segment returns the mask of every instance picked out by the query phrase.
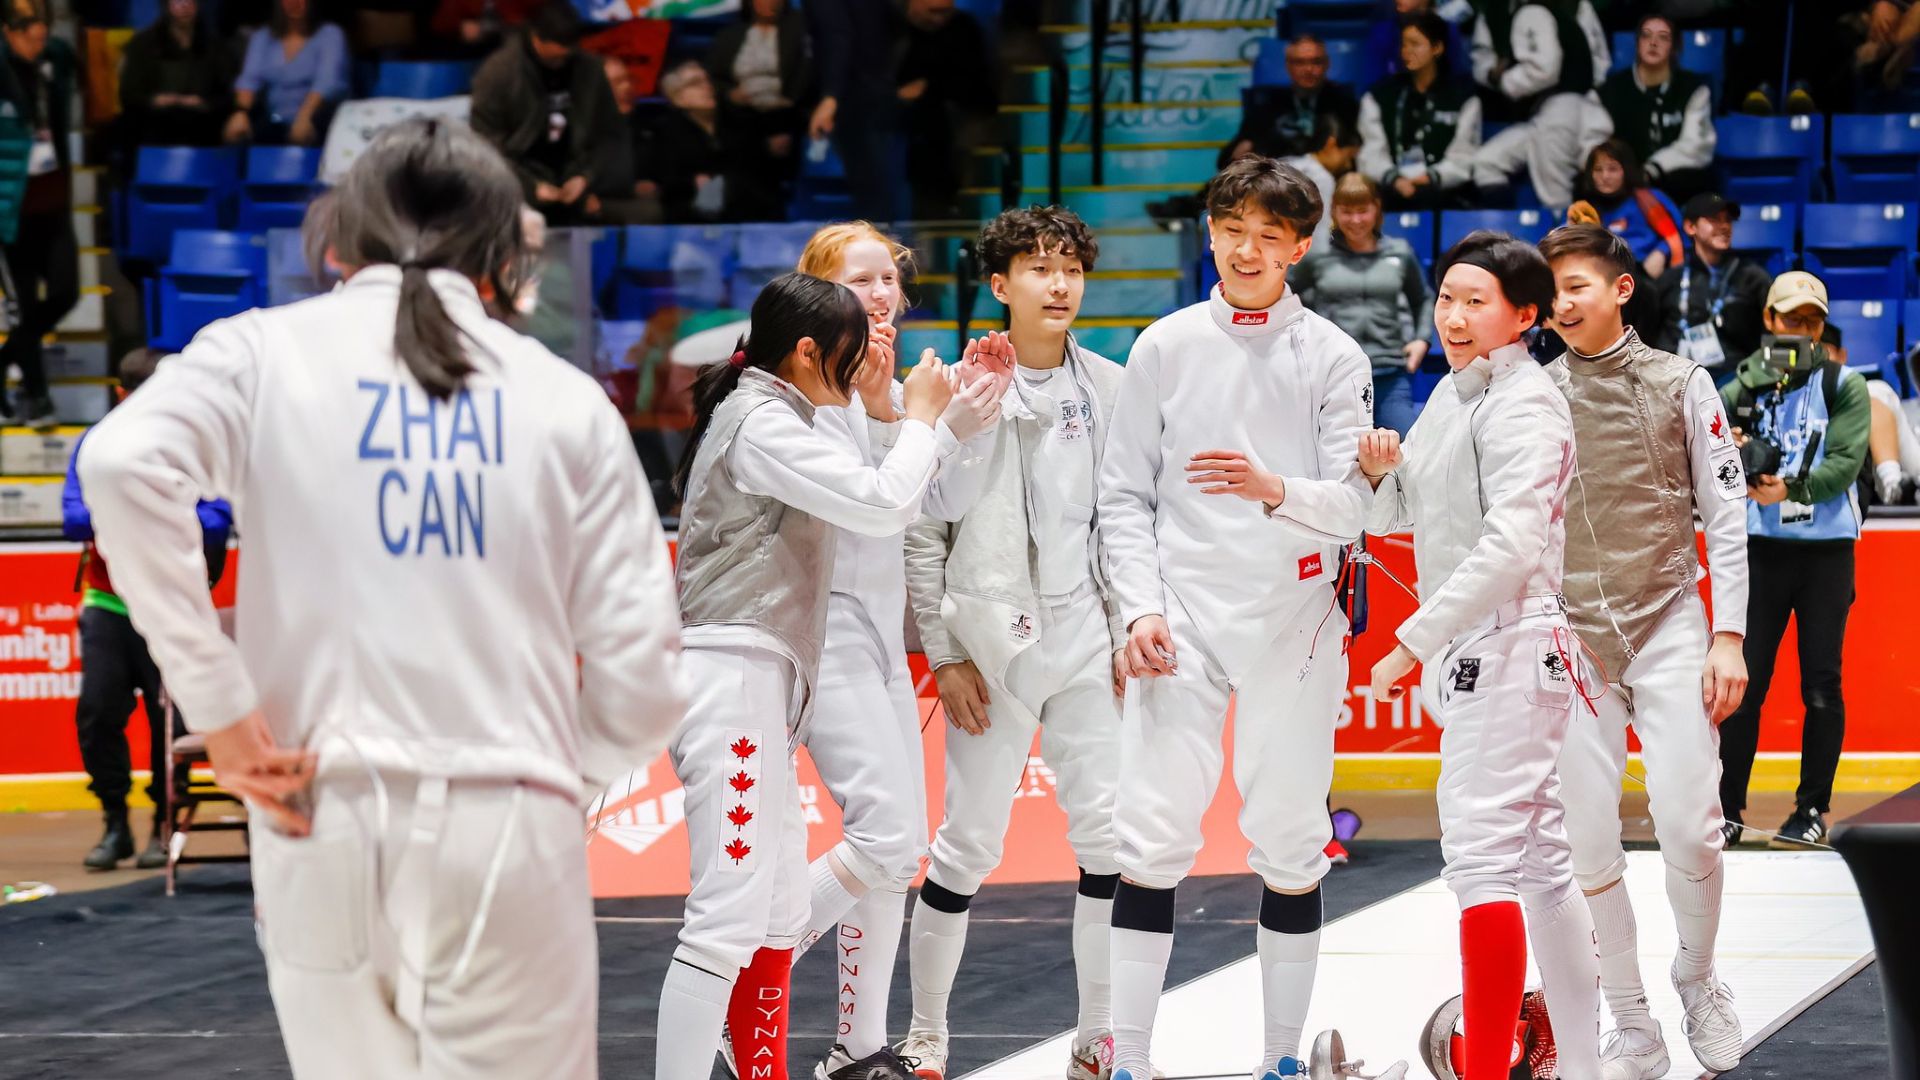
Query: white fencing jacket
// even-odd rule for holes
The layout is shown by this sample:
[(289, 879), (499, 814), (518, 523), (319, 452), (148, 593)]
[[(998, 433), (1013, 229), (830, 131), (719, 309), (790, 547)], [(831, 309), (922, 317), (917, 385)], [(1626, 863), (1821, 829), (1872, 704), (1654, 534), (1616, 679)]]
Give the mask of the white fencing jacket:
[[(1229, 678), (1237, 680), (1300, 612), (1318, 620), (1331, 602), (1339, 548), (1361, 535), (1370, 491), (1357, 466), (1358, 438), (1372, 423), (1371, 364), (1362, 349), (1339, 327), (1304, 308), (1290, 287), (1275, 307), (1260, 311), (1235, 310), (1216, 287), (1210, 298), (1154, 322), (1135, 342), (1124, 372), (1102, 459), (1098, 512), (1109, 577), (1123, 626), (1181, 603), (1206, 640), (1198, 643), (1175, 642), (1176, 650), (1198, 644), (1209, 648)], [(1269, 517), (1262, 505), (1230, 495), (1207, 495), (1188, 481), (1187, 465), (1195, 453), (1236, 449), (1286, 480), (1286, 499)]]
[[(96, 428), (79, 458), (101, 548), (113, 563), (116, 584), (192, 728), (219, 731), (259, 707), (280, 744), (321, 749), (321, 769), (385, 768), (440, 777), (532, 782), (586, 797), (658, 755), (683, 714), (678, 611), (666, 543), (622, 419), (594, 380), (487, 315), (472, 284), (453, 272), (433, 271), (430, 282), (470, 345), (477, 370), (451, 401), (433, 402), (392, 351), (400, 270), (375, 265), (331, 294), (214, 323)], [(238, 583), (237, 643), (224, 635), (208, 594), (195, 501), (212, 495), (230, 498), (247, 551)], [(357, 754), (330, 754), (344, 735)]]
[(1379, 535), (1412, 528), (1421, 605), (1397, 630), (1398, 641), (1424, 663), (1433, 661), (1456, 637), (1491, 620), (1501, 606), (1527, 596), (1559, 594), (1563, 573), (1566, 496), (1575, 468), (1571, 413), (1550, 375), (1533, 360), (1522, 343), (1499, 348), (1442, 379), (1404, 443), (1404, 463), (1380, 482), (1366, 528)]

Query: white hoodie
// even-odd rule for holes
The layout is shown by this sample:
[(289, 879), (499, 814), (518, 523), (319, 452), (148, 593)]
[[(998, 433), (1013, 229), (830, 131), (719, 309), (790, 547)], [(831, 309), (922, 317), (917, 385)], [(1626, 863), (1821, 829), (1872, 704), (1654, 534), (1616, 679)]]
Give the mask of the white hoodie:
[[(319, 748), (322, 769), (376, 767), (455, 778), (529, 781), (584, 796), (657, 756), (684, 711), (677, 650), (679, 620), (666, 543), (623, 422), (596, 382), (487, 315), (471, 283), (453, 272), (433, 271), (431, 284), (466, 337), (477, 369), (453, 401), (434, 403), (392, 351), (400, 270), (376, 265), (327, 296), (214, 323), (95, 429), (79, 458), (101, 548), (113, 564), (116, 584), (192, 728), (219, 731), (259, 707), (280, 744)], [(194, 501), (214, 495), (230, 498), (247, 552), (238, 582), (237, 644), (223, 635), (207, 592)]]

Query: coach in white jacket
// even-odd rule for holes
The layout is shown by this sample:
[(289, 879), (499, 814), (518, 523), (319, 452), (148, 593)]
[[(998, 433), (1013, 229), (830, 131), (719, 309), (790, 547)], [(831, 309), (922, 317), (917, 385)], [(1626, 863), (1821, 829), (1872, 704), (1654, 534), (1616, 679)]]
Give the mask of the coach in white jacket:
[(1234, 775), (1245, 800), (1239, 824), (1252, 845), (1249, 864), (1265, 881), (1258, 942), (1266, 1006), (1264, 1050), (1255, 1077), (1294, 1071), (1317, 955), (1329, 825), (1325, 802), (1332, 776), (1333, 727), (1346, 691), (1345, 620), (1334, 595), (1340, 549), (1361, 534), (1369, 491), (1356, 466), (1356, 444), (1371, 422), (1372, 384), (1368, 357), (1344, 331), (1306, 309), (1287, 286), (1286, 271), (1305, 255), (1324, 207), (1310, 180), (1282, 163), (1253, 156), (1228, 165), (1208, 186), (1209, 236), (1222, 283), (1207, 299), (1149, 326), (1130, 352), (1102, 463), (1099, 519), (1114, 594), (1130, 637), (1123, 656), (1132, 679), (1126, 701), (1116, 828), (1122, 877), (1113, 912), (1115, 1079), (1146, 1080), (1148, 1040), (1172, 945), (1174, 889), (1191, 869), (1202, 842), (1201, 823), (1223, 766), (1222, 732), (1230, 697), (1237, 697)]
[[(214, 323), (98, 428), (79, 457), (100, 542), (131, 612), (192, 728), (207, 737), (217, 778), (249, 800), (258, 935), (293, 1072), (300, 1077), (596, 1077), (597, 951), (585, 860), (583, 804), (607, 782), (656, 756), (682, 715), (677, 612), (665, 542), (623, 424), (595, 382), (486, 314), (482, 292), (509, 297), (520, 255), (519, 188), (504, 160), (467, 130), (420, 119), (383, 130), (342, 182), (331, 255), (350, 275), (343, 289), (307, 301)], [(195, 500), (228, 496), (248, 548), (238, 596), (237, 645), (223, 635), (207, 594)]]

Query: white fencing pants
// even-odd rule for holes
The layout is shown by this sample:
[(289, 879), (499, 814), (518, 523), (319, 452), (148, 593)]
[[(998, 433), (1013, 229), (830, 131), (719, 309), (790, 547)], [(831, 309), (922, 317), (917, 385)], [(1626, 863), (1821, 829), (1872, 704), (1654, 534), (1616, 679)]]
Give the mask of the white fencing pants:
[(1019, 654), (1007, 670), (1004, 685), (990, 684), (989, 727), (977, 736), (950, 725), (946, 733), (945, 815), (931, 846), (928, 878), (960, 896), (972, 896), (1001, 861), (1013, 804), (1029, 764), (1036, 726), (1040, 735), (1041, 757), (1055, 775), (1057, 801), (1067, 818), (1069, 842), (1080, 868), (1096, 876), (1119, 873), (1113, 817), (1119, 775), (1121, 711), (1113, 694), (1111, 639), (1100, 595), (1090, 584), (1079, 594), (1056, 605), (1040, 606), (1040, 641)]
[(796, 672), (790, 660), (764, 648), (686, 647), (682, 661), (690, 694), (687, 712), (669, 747), (673, 767), (684, 788), (691, 884), (676, 959), (731, 980), (760, 947), (787, 948), (797, 943), (805, 931), (809, 905), (805, 825), (788, 745), (788, 723), (797, 706)]
[(427, 780), (396, 772), (357, 776), (348, 771), (324, 775), (314, 789), (312, 834), (302, 839), (283, 836), (255, 814), (249, 828), (258, 936), (292, 1072), (299, 1079), (597, 1077), (598, 951), (586, 864), (584, 815), (573, 798), (546, 788), (495, 781)]
[(1180, 667), (1176, 675), (1130, 680), (1123, 710), (1120, 783), (1114, 819), (1124, 877), (1147, 888), (1172, 889), (1190, 872), (1204, 840), (1202, 820), (1216, 790), (1224, 760), (1222, 737), (1230, 696), (1235, 708), (1234, 780), (1243, 800), (1238, 825), (1252, 846), (1248, 865), (1275, 891), (1310, 890), (1330, 868), (1324, 849), (1332, 834), (1326, 803), (1333, 772), (1334, 727), (1347, 688), (1348, 662), (1341, 648), (1348, 626), (1344, 613), (1313, 602), (1302, 608), (1299, 623), (1282, 631), (1237, 686), (1231, 686), (1177, 600), (1167, 613)]
[(1626, 869), (1620, 818), (1621, 781), (1627, 765), (1627, 728), (1630, 723), (1640, 739), (1650, 811), (1663, 859), (1693, 880), (1706, 876), (1718, 863), (1723, 845), (1718, 732), (1702, 704), (1701, 679), (1710, 641), (1703, 602), (1695, 595), (1676, 602), (1618, 680), (1596, 704), (1598, 716), (1578, 707), (1561, 761), (1562, 792), (1575, 876), (1583, 890), (1598, 890), (1620, 880)]
[(904, 656), (888, 656), (880, 637), (858, 604), (836, 595), (831, 600), (815, 710), (805, 742), (821, 779), (842, 812), (843, 840), (833, 849), (842, 864), (870, 889), (905, 889), (918, 875), (926, 844), (925, 764), (921, 741), (919, 712)]
[(1575, 178), (1584, 166), (1586, 155), (1613, 132), (1611, 118), (1594, 94), (1561, 93), (1543, 100), (1530, 120), (1504, 128), (1481, 145), (1472, 160), (1475, 183), (1482, 187), (1505, 185), (1511, 175), (1524, 166), (1542, 206), (1561, 212), (1573, 202)]
[(1576, 699), (1567, 660), (1578, 661), (1578, 644), (1565, 620), (1560, 597), (1530, 597), (1505, 606), (1495, 621), (1456, 640), (1442, 657), (1423, 668), (1423, 701), (1436, 704), (1443, 726), (1437, 797), (1445, 868), (1442, 875), (1464, 909), (1487, 903), (1528, 898), (1530, 908), (1550, 894), (1572, 892), (1573, 879), (1556, 768)]

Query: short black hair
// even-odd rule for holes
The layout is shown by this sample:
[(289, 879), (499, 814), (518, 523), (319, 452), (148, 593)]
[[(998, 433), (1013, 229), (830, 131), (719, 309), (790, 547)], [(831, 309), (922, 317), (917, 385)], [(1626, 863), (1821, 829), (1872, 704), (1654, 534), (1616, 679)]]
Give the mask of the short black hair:
[(1503, 295), (1517, 308), (1536, 306), (1535, 323), (1550, 312), (1555, 290), (1552, 272), (1547, 261), (1535, 246), (1506, 234), (1488, 230), (1475, 230), (1451, 247), (1435, 265), (1435, 283), (1442, 283), (1453, 265), (1463, 263), (1480, 267), (1493, 274), (1500, 283)]
[(1312, 152), (1318, 152), (1331, 139), (1336, 147), (1343, 148), (1359, 146), (1362, 141), (1356, 125), (1335, 112), (1323, 112), (1316, 115), (1310, 138)]
[(1637, 263), (1624, 240), (1601, 226), (1588, 224), (1570, 224), (1553, 229), (1539, 244), (1539, 250), (1550, 266), (1559, 259), (1571, 257), (1588, 257), (1599, 261), (1613, 277), (1634, 275)]
[(1005, 210), (982, 227), (977, 248), (982, 271), (987, 274), (1007, 274), (1013, 259), (1019, 256), (1054, 252), (1078, 257), (1084, 270), (1092, 271), (1098, 254), (1098, 243), (1092, 231), (1079, 216), (1067, 208), (1056, 205), (1035, 206)]
[(117, 373), (118, 380), (123, 390), (130, 394), (153, 375), (164, 355), (160, 350), (142, 346), (131, 351), (121, 358)]
[(1415, 28), (1433, 45), (1445, 50), (1449, 45), (1448, 23), (1433, 10), (1423, 12), (1411, 13), (1401, 16), (1399, 26), (1402, 32), (1409, 28)]
[(528, 26), (533, 35), (548, 43), (572, 47), (581, 39), (583, 30), (580, 18), (571, 3), (566, 0), (549, 0), (535, 13)]
[(1325, 210), (1318, 187), (1297, 168), (1261, 155), (1248, 155), (1229, 164), (1211, 179), (1206, 190), (1207, 211), (1211, 218), (1237, 217), (1249, 205), (1288, 225), (1300, 239), (1310, 235), (1322, 219)]

